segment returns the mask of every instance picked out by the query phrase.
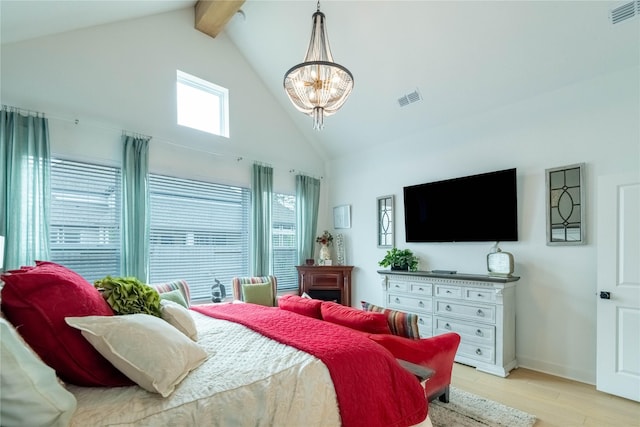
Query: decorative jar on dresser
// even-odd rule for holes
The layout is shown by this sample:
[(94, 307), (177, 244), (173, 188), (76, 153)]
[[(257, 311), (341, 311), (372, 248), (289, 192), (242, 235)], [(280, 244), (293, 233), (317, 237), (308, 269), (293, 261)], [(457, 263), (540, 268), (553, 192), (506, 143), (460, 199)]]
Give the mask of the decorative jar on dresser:
[(505, 377), (517, 366), (515, 350), (515, 282), (520, 278), (515, 276), (506, 277), (466, 274), (444, 274), (421, 271), (412, 272), (404, 271), (378, 270), (381, 277), (386, 307), (417, 314), (419, 331), (422, 338), (449, 332), (457, 332), (462, 338), (454, 361), (472, 366), (478, 370)]

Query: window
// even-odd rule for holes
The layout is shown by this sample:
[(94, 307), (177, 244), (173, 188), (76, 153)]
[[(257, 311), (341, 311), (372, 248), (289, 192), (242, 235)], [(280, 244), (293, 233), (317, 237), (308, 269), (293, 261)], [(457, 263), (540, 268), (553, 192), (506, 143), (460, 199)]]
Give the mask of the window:
[(75, 271), (91, 282), (109, 275), (117, 275), (120, 271), (120, 235), (121, 189), (120, 172), (119, 168), (55, 159), (51, 161), (50, 242), (51, 250), (51, 260)]
[[(236, 276), (249, 276), (250, 190), (245, 188), (151, 174), (149, 178), (150, 204), (150, 283), (159, 283), (183, 278), (189, 283), (194, 301), (210, 302), (211, 288), (217, 278), (226, 288), (227, 295), (231, 296), (231, 279)], [(51, 213), (50, 230), (51, 260), (64, 265), (77, 272), (91, 283), (108, 275), (120, 275), (121, 255), (121, 172), (119, 168), (52, 158), (51, 175)], [(297, 250), (296, 239), (295, 196), (275, 193), (273, 199), (273, 274), (277, 277), (280, 290), (297, 289)]]
[(207, 81), (177, 70), (177, 124), (221, 136), (229, 138), (228, 89), (216, 85)]
[(272, 230), (273, 248), (273, 273), (277, 277), (279, 290), (289, 290), (298, 288), (298, 280), (296, 266), (298, 262), (297, 257), (296, 228), (295, 201), (295, 195), (280, 194), (274, 193), (273, 198), (272, 220), (273, 226)]
[(176, 279), (185, 279), (190, 286), (193, 301), (211, 302), (211, 287), (217, 278), (226, 288), (227, 296), (231, 296), (231, 279), (236, 276), (249, 276), (249, 229), (250, 195), (249, 189), (199, 181), (150, 174), (149, 180), (151, 229), (150, 234), (150, 283), (159, 283)]

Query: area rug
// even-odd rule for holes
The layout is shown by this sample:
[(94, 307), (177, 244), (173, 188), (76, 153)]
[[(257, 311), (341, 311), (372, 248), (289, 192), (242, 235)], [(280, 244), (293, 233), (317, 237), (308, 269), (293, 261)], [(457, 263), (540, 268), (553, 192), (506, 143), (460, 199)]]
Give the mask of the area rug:
[(445, 404), (436, 400), (429, 403), (429, 415), (434, 427), (477, 427), (481, 426), (502, 427), (532, 427), (536, 421), (536, 417), (527, 413), (491, 400), (451, 387), (450, 392), (450, 402)]

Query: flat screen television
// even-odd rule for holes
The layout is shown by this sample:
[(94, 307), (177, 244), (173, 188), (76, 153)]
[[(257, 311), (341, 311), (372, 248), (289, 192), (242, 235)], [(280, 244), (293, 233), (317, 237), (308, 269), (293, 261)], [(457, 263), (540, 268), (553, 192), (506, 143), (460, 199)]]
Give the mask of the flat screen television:
[(404, 187), (404, 209), (406, 242), (463, 242), (518, 241), (517, 201), (516, 168)]

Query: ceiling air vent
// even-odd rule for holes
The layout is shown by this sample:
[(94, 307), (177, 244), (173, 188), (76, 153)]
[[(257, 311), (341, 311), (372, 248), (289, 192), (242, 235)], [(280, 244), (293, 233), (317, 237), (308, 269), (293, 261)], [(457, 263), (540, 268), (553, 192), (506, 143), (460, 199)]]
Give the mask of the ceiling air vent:
[(422, 98), (417, 88), (416, 90), (410, 93), (404, 95), (398, 99), (398, 104), (402, 107), (406, 106), (412, 103), (422, 100)]
[(617, 24), (623, 21), (634, 17), (640, 15), (640, 0), (634, 0), (611, 10), (610, 13), (611, 24)]

